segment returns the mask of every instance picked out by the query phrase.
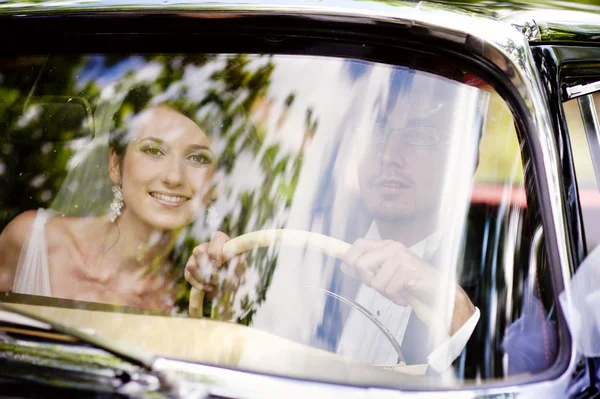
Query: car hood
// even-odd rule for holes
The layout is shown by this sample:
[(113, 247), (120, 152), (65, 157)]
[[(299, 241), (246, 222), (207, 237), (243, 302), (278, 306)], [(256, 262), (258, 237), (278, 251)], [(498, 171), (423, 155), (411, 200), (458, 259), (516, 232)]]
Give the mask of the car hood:
[(215, 365), (228, 368), (300, 378), (322, 380), (325, 374), (331, 381), (356, 383), (358, 379), (371, 384), (378, 381), (384, 385), (402, 383), (415, 379), (413, 375), (424, 375), (425, 365), (406, 366), (386, 372), (379, 367), (355, 362), (329, 352), (297, 343), (260, 330), (237, 324), (200, 318), (122, 313), (84, 309), (78, 309), (19, 304), (11, 304), (12, 308), (34, 316), (69, 326), (114, 342), (138, 352), (150, 351), (156, 356), (174, 360)]

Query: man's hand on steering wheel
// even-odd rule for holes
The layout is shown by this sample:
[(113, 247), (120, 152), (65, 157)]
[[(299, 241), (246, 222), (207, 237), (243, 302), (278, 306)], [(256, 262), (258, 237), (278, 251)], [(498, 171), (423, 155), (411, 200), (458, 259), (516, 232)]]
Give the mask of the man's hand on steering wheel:
[[(401, 243), (389, 240), (381, 241), (358, 239), (345, 254), (343, 263), (341, 268), (344, 273), (360, 280), (367, 286), (372, 288), (391, 301), (401, 306), (406, 306), (410, 304), (410, 297), (417, 298), (425, 304), (434, 308), (441, 288), (447, 284), (442, 273), (416, 255)], [(456, 283), (456, 292), (454, 298), (454, 309), (449, 334), (453, 334), (475, 313), (475, 307), (460, 286)], [(444, 319), (440, 316), (440, 320)]]

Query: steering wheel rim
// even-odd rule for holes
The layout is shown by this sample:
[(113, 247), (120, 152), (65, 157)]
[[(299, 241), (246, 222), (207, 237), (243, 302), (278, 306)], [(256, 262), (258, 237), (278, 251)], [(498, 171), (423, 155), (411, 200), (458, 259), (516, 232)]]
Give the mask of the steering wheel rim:
[(244, 234), (230, 240), (223, 245), (223, 254), (226, 260), (228, 260), (242, 253), (257, 248), (263, 248), (275, 244), (288, 246), (292, 247), (314, 249), (321, 251), (327, 255), (341, 259), (351, 246), (351, 245), (343, 241), (321, 234), (302, 230), (292, 229), (267, 229)]
[[(267, 229), (241, 235), (226, 242), (223, 247), (223, 254), (226, 262), (238, 255), (256, 248), (262, 248), (277, 244), (300, 248), (306, 248), (318, 250), (325, 254), (339, 259), (343, 259), (344, 254), (350, 249), (351, 245), (343, 241), (321, 234), (307, 231), (292, 229)], [(404, 359), (398, 342), (388, 329), (366, 309), (357, 303), (330, 291), (319, 288), (328, 295), (347, 304), (366, 316), (384, 333), (398, 354), (399, 361)], [(408, 302), (419, 318), (425, 322), (432, 320), (434, 316), (427, 306), (417, 298), (409, 297)], [(204, 292), (193, 287), (190, 295), (189, 314), (196, 315), (201, 312)]]

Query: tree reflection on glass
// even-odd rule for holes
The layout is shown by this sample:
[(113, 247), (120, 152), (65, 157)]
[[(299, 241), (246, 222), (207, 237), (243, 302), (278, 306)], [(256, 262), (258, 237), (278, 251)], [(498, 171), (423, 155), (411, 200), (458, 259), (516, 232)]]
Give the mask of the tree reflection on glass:
[[(210, 233), (218, 228), (233, 237), (257, 229), (283, 227), (286, 209), (290, 206), (302, 163), (302, 151), (314, 135), (318, 124), (314, 110), (307, 108), (302, 143), (299, 150), (285, 150), (274, 140), (267, 140), (270, 133), (267, 120), (273, 117), (272, 103), (279, 100), (282, 111), (276, 116), (277, 126), (282, 126), (294, 104), (295, 94), (290, 93), (282, 99), (273, 100), (269, 94), (272, 74), (277, 63), (269, 56), (199, 54), (195, 55), (171, 55), (59, 57), (30, 57), (0, 61), (0, 96), (4, 99), (0, 109), (0, 126), (7, 135), (0, 137), (0, 183), (5, 188), (0, 195), (0, 215), (2, 227), (25, 209), (50, 208), (58, 196), (69, 196), (69, 205), (57, 210), (70, 215), (99, 215), (107, 212), (111, 185), (106, 174), (107, 150), (92, 149), (107, 132), (125, 128), (131, 117), (151, 103), (168, 102), (192, 118), (211, 136), (219, 161), (216, 183), (219, 212), (217, 220), (207, 224), (204, 214), (184, 230), (171, 256), (171, 272), (178, 276), (177, 312), (187, 312), (190, 288), (183, 278), (183, 268), (194, 246), (210, 238)], [(213, 308), (213, 317), (228, 319), (237, 314), (238, 321), (247, 324), (252, 320), (252, 304), (262, 301), (276, 262), (276, 252), (261, 251), (254, 254), (251, 265), (257, 281), (255, 292), (239, 293), (225, 282), (214, 306), (205, 303), (205, 315)], [(82, 98), (90, 104), (94, 123), (84, 131), (83, 121), (66, 118), (56, 123), (49, 108), (34, 108), (32, 100), (42, 101), (49, 96), (59, 96), (66, 101), (71, 97)], [(257, 161), (258, 169), (253, 177), (261, 180), (254, 186), (245, 188), (235, 179), (228, 181), (238, 162)], [(95, 166), (76, 179), (64, 182), (69, 170), (91, 164)]]

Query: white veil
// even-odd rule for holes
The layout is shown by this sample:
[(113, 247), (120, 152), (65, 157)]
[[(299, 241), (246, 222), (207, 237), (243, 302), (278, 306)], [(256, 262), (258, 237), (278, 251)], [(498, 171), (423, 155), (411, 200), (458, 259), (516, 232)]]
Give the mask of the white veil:
[(94, 115), (94, 137), (90, 142), (78, 151), (67, 163), (68, 173), (60, 189), (51, 204), (50, 209), (64, 215), (77, 216), (94, 216), (106, 214), (113, 196), (111, 189), (113, 184), (110, 180), (108, 175), (110, 134), (114, 127), (114, 117), (120, 107), (128, 91), (123, 89), (120, 93), (116, 93), (109, 101), (105, 101), (98, 106)]
[(69, 145), (75, 153), (67, 163), (67, 174), (57, 194), (48, 209), (38, 209), (37, 213), (28, 238), (22, 245), (13, 285), (12, 292), (23, 294), (46, 296), (52, 296), (50, 284), (46, 235), (46, 224), (54, 215), (77, 216), (95, 216), (107, 213), (113, 194), (111, 190), (112, 183), (108, 176), (109, 152), (109, 141), (110, 133), (114, 126), (114, 115), (119, 109), (128, 90), (122, 90), (120, 95), (113, 95), (109, 101), (104, 101), (98, 106), (94, 116), (94, 137), (74, 141)]

